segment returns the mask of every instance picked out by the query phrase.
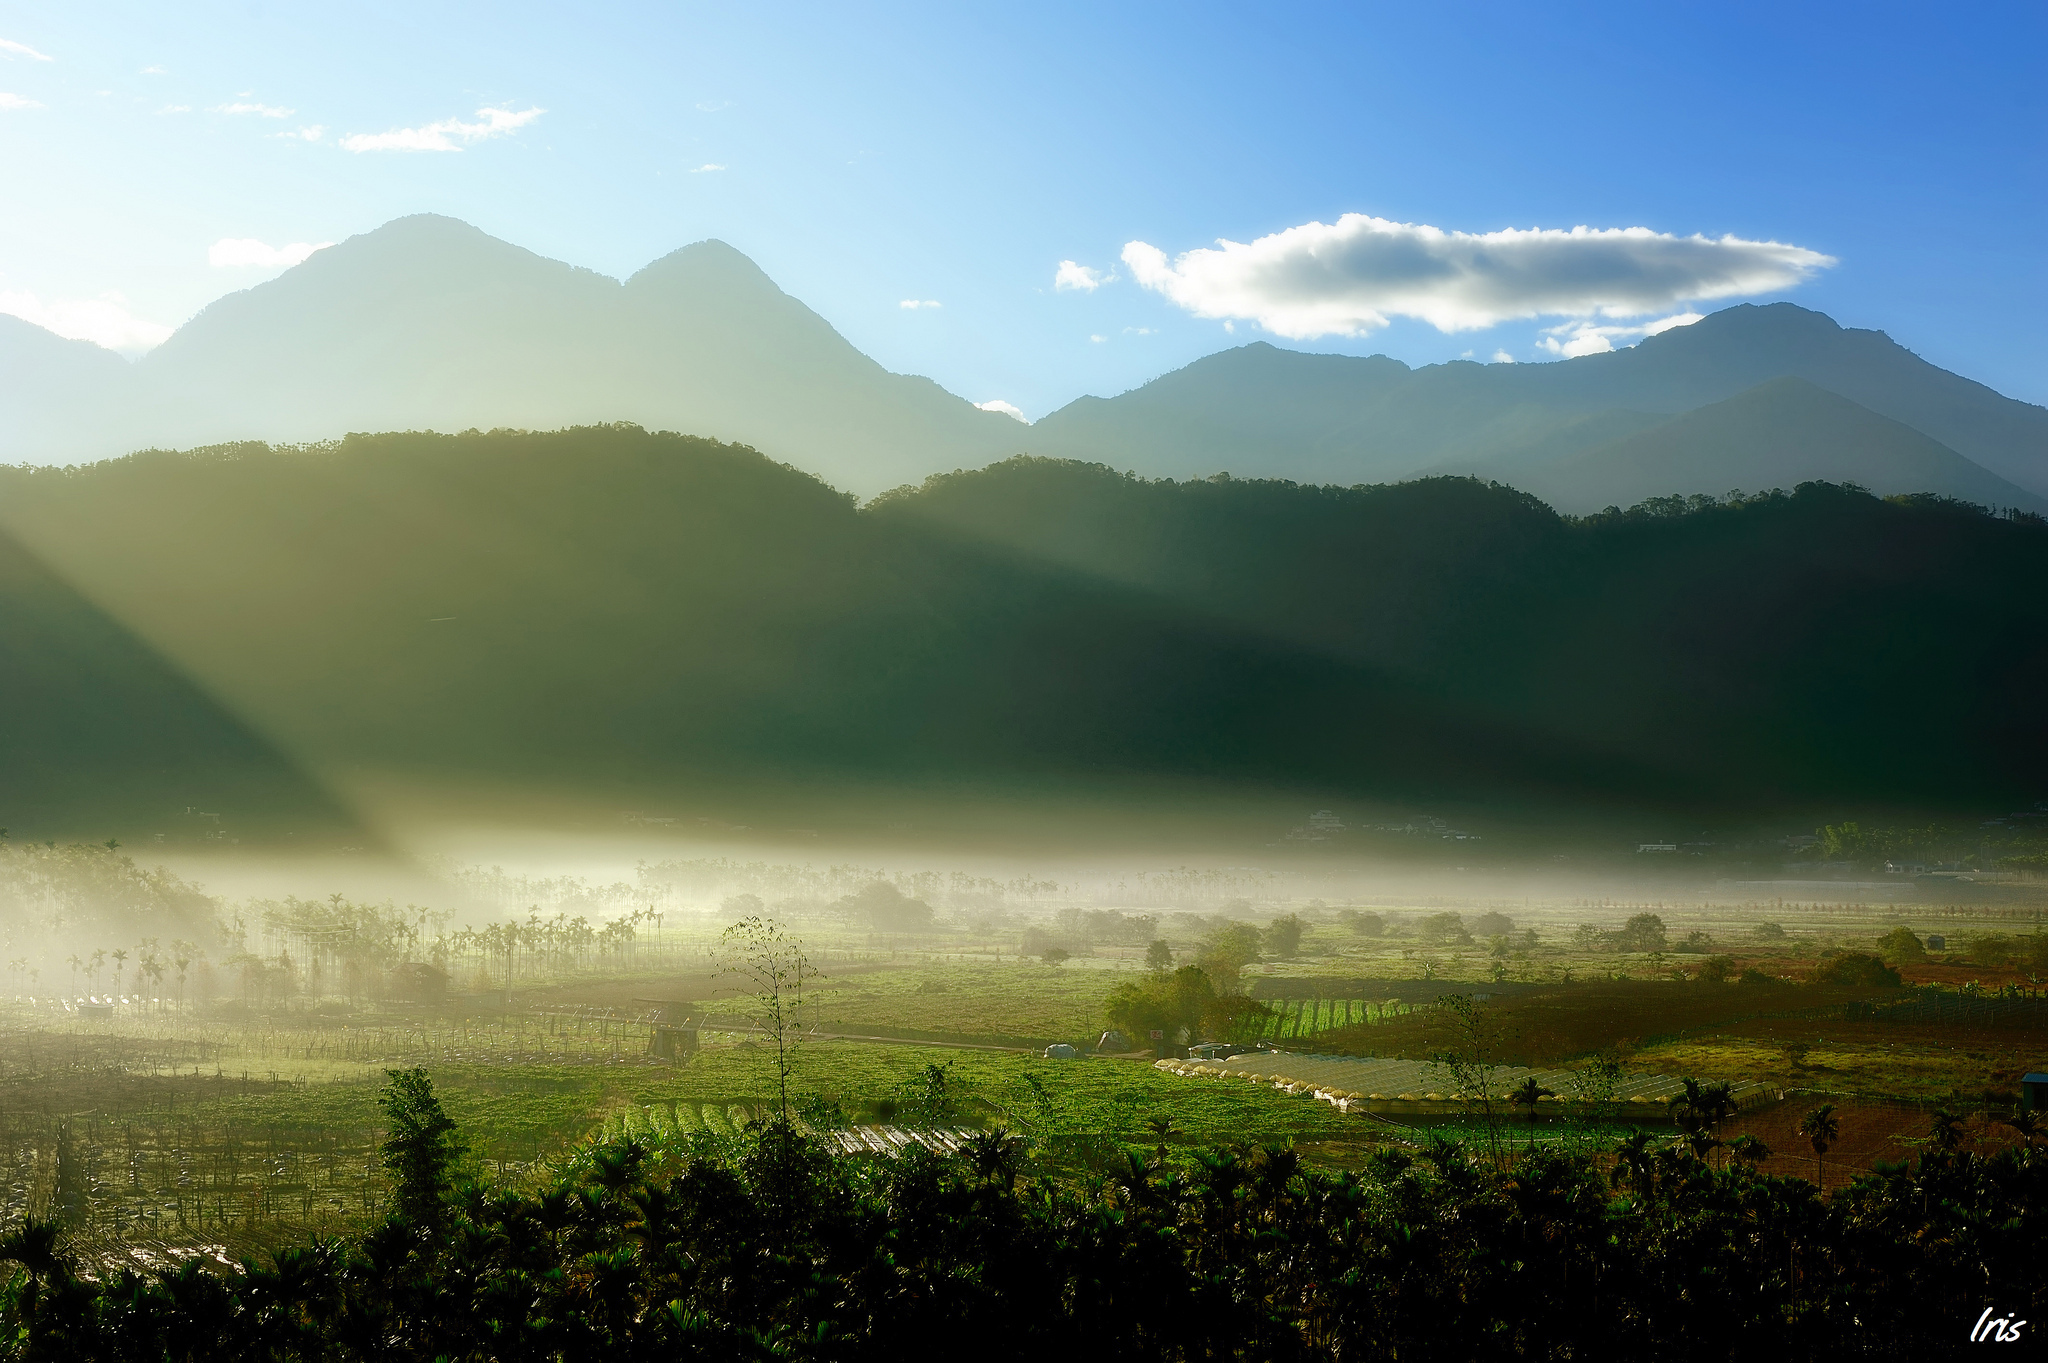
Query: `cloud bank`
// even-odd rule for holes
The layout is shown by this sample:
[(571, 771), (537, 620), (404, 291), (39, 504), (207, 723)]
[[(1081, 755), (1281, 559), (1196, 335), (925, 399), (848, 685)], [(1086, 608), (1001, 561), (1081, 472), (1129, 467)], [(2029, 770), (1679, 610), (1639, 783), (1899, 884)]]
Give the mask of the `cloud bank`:
[(92, 300), (43, 300), (31, 292), (0, 290), (0, 313), (10, 314), (67, 338), (88, 341), (131, 356), (157, 346), (173, 332), (173, 327), (136, 317), (128, 310), (126, 297), (114, 291)]
[(515, 132), (547, 111), (535, 107), (516, 112), (508, 109), (484, 108), (477, 110), (475, 122), (450, 119), (413, 128), (374, 134), (354, 134), (341, 139), (340, 145), (349, 152), (397, 151), (406, 152), (440, 151), (453, 152), (476, 142)]
[(1313, 222), (1246, 243), (1226, 241), (1169, 259), (1163, 251), (1139, 240), (1128, 243), (1121, 256), (1135, 280), (1200, 318), (1251, 318), (1272, 333), (1292, 339), (1361, 334), (1386, 326), (1393, 316), (1416, 318), (1447, 332), (1484, 328), (1504, 321), (1542, 316), (1634, 317), (1667, 310), (1686, 302), (1755, 294), (1792, 287), (1835, 262), (1831, 257), (1786, 243), (1695, 235), (1683, 237), (1642, 228), (1510, 229), (1478, 235), (1348, 213), (1333, 224)]
[(334, 244), (330, 242), (314, 243), (302, 242), (273, 247), (258, 239), (220, 239), (209, 248), (208, 263), (214, 267), (247, 267), (276, 268), (298, 265), (316, 251)]

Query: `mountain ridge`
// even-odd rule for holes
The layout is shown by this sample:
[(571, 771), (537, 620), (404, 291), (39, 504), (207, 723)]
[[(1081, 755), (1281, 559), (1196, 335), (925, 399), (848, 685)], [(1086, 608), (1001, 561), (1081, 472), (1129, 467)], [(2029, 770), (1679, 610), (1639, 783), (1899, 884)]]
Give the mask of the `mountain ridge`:
[[(1518, 487), (1557, 485), (1556, 467), (1777, 378), (1800, 378), (1932, 440), (1982, 472), (1931, 455), (1918, 461), (1941, 485), (1906, 490), (1972, 497), (2009, 483), (2031, 498), (2048, 497), (2048, 412), (1927, 364), (1880, 332), (1851, 329), (1793, 304), (1737, 305), (1611, 353), (1525, 366), (1456, 361), (1413, 369), (1394, 359), (1306, 353), (1261, 342), (1211, 354), (1113, 398), (1081, 397), (1028, 428), (952, 394), (928, 378), (890, 373), (730, 245), (711, 238), (667, 253), (621, 280), (539, 255), (454, 219), (420, 213), (327, 247), (268, 282), (220, 298), (133, 365), (15, 321), (0, 326), (0, 458), (62, 462), (152, 446), (175, 447), (243, 441), (313, 442), (367, 429), (553, 429), (621, 421), (747, 444), (862, 496), (1021, 453), (1101, 461), (1157, 478), (1232, 474), (1345, 486), (1480, 469)], [(1787, 455), (1785, 482), (1844, 477), (1873, 426), (1845, 408)], [(1694, 446), (1659, 495), (1729, 488), (1740, 452)], [(1572, 495), (1593, 506), (1634, 495), (1582, 486)]]

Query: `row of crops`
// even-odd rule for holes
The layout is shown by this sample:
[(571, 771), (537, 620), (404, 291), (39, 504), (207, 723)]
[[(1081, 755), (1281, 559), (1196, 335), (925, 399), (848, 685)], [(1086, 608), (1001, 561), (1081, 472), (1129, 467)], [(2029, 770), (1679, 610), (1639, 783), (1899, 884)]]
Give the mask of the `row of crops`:
[(733, 1104), (680, 1102), (672, 1105), (661, 1103), (638, 1105), (608, 1116), (592, 1137), (596, 1140), (617, 1140), (629, 1138), (666, 1141), (704, 1135), (726, 1138), (736, 1137), (762, 1117), (760, 1110), (743, 1104)]
[(1417, 1010), (1417, 1005), (1391, 1000), (1309, 998), (1305, 999), (1282, 999), (1269, 1002), (1270, 1015), (1262, 1025), (1254, 1028), (1253, 1040), (1276, 1040), (1297, 1039), (1344, 1027), (1387, 1022)]

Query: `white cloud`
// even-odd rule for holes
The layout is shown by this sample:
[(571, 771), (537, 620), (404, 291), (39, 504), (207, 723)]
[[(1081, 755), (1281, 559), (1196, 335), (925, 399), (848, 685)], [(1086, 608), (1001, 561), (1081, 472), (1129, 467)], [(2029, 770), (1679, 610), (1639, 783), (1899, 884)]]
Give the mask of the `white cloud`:
[(139, 74), (167, 74), (167, 68), (160, 65), (151, 65), (140, 70)]
[(1143, 327), (1123, 327), (1124, 334), (1147, 336), (1155, 334), (1154, 329)]
[(710, 113), (718, 112), (733, 106), (731, 101), (717, 100), (699, 101), (695, 106), (698, 111)]
[(449, 119), (415, 128), (395, 130), (378, 134), (354, 134), (341, 139), (340, 146), (351, 152), (394, 151), (460, 151), (464, 145), (514, 132), (541, 116), (546, 110), (535, 107), (516, 112), (508, 109), (482, 108), (476, 111), (476, 122)]
[(1491, 362), (1501, 364), (1512, 364), (1516, 362), (1515, 357), (1504, 349), (1496, 349), (1491, 358)]
[(1333, 224), (1314, 222), (1245, 243), (1227, 241), (1174, 258), (1142, 241), (1128, 243), (1121, 256), (1137, 281), (1201, 318), (1252, 318), (1269, 331), (1291, 339), (1360, 334), (1386, 326), (1393, 315), (1420, 319), (1446, 332), (1487, 327), (1506, 320), (1546, 315), (1633, 317), (1692, 301), (1761, 293), (1791, 287), (1835, 262), (1832, 257), (1781, 242), (1664, 234), (1647, 228), (1510, 229), (1474, 235), (1348, 213)]
[(690, 174), (697, 174), (723, 172), (728, 168), (724, 165), (717, 163), (706, 163), (689, 171)]
[(0, 54), (10, 58), (19, 56), (38, 61), (49, 62), (55, 60), (49, 56), (26, 45), (18, 42), (0, 38)]
[(208, 264), (214, 267), (238, 267), (281, 268), (299, 264), (315, 252), (333, 244), (329, 242), (313, 243), (300, 242), (273, 247), (258, 239), (220, 239), (208, 249)]
[(1020, 408), (1008, 402), (1001, 400), (993, 400), (975, 404), (980, 410), (1005, 415), (1025, 424), (1031, 424)]
[(1654, 335), (1702, 320), (1702, 314), (1688, 311), (1639, 325), (1602, 325), (1587, 321), (1575, 321), (1548, 328), (1538, 345), (1547, 352), (1569, 358), (1608, 352), (1614, 349), (1613, 341), (1619, 339), (1632, 340)]
[(46, 106), (37, 101), (6, 92), (0, 92), (0, 110), (22, 110), (41, 109)]
[(43, 300), (31, 292), (0, 290), (0, 313), (10, 314), (68, 338), (90, 341), (110, 349), (131, 355), (141, 353), (161, 343), (173, 332), (173, 327), (136, 317), (128, 310), (126, 297), (112, 290), (92, 300)]
[(1075, 291), (1092, 292), (1103, 285), (1113, 281), (1115, 277), (1113, 272), (1106, 275), (1099, 271), (1070, 260), (1061, 260), (1056, 271), (1054, 285), (1056, 291)]
[(1107, 337), (1100, 334), (1091, 334), (1089, 338), (1090, 343), (1101, 344), (1106, 342)]
[(223, 114), (241, 116), (254, 116), (277, 119), (290, 117), (295, 111), (289, 108), (252, 102), (238, 102), (217, 107), (214, 111)]
[(902, 300), (898, 303), (899, 308), (907, 310), (938, 309), (942, 307), (942, 303), (936, 300), (921, 300), (912, 298)]
[(302, 127), (292, 131), (276, 133), (272, 135), (279, 138), (318, 142), (323, 138), (326, 130), (324, 125), (315, 124)]

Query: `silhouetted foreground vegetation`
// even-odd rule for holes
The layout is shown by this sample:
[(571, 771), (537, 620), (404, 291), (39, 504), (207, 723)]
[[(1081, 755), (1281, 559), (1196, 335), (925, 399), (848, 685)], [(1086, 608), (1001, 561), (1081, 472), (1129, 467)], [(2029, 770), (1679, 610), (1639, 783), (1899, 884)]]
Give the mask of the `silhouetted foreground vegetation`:
[(837, 1160), (788, 1127), (772, 1126), (678, 1159), (628, 1141), (595, 1148), (537, 1193), (455, 1185), (461, 1146), (421, 1071), (395, 1072), (385, 1100), (398, 1213), (357, 1241), (319, 1241), (218, 1276), (189, 1261), (175, 1271), (87, 1278), (66, 1260), (57, 1226), (33, 1221), (0, 1240), (0, 1255), (20, 1266), (0, 1296), (0, 1356), (22, 1359), (892, 1359), (924, 1357), (1197, 1359), (1920, 1357), (1966, 1338), (1985, 1313), (2014, 1320), (2039, 1316), (2048, 1272), (2039, 1254), (2048, 1165), (2032, 1147), (1981, 1158), (1933, 1142), (1914, 1166), (1889, 1167), (1824, 1200), (1811, 1184), (1753, 1174), (1739, 1145), (1726, 1168), (1639, 1137), (1607, 1159), (1547, 1150), (1495, 1169), (1442, 1142), (1418, 1157), (1388, 1149), (1359, 1174), (1310, 1171), (1289, 1150), (1192, 1151), (1170, 1164), (1136, 1151), (1103, 1175), (1079, 1181), (1026, 1176), (1023, 1146), (999, 1131), (977, 1137), (958, 1161), (916, 1150), (895, 1162)]

